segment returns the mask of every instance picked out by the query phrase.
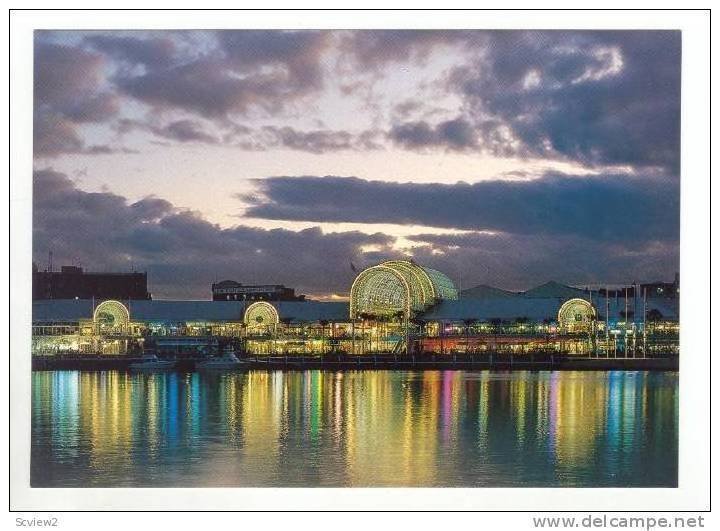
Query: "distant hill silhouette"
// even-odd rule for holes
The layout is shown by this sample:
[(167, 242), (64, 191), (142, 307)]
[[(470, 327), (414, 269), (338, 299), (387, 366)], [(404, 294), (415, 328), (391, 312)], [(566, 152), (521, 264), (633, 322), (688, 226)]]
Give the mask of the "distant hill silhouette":
[(461, 298), (466, 299), (507, 299), (519, 297), (530, 298), (548, 298), (567, 299), (577, 297), (583, 297), (587, 295), (585, 291), (580, 289), (571, 287), (554, 281), (550, 281), (538, 286), (524, 292), (514, 292), (487, 285), (480, 285), (470, 288), (461, 291)]
[(472, 288), (469, 288), (461, 291), (461, 298), (474, 299), (486, 299), (509, 298), (517, 297), (520, 294), (487, 285), (479, 285)]
[(581, 297), (587, 293), (583, 290), (575, 288), (553, 281), (550, 281), (525, 292), (523, 296), (530, 298), (566, 298)]

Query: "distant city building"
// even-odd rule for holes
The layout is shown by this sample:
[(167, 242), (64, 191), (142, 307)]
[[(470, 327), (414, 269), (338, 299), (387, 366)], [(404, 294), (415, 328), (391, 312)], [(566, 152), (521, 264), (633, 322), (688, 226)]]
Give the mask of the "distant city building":
[(212, 293), (214, 301), (256, 301), (260, 300), (271, 301), (305, 301), (305, 295), (296, 295), (294, 289), (281, 285), (244, 285), (235, 281), (229, 280), (222, 280), (224, 281), (212, 284)]
[(33, 300), (70, 299), (87, 299), (150, 300), (151, 296), (147, 289), (147, 274), (143, 272), (117, 273), (95, 272), (85, 272), (81, 267), (73, 266), (62, 266), (60, 271), (39, 271), (34, 263), (32, 280)]

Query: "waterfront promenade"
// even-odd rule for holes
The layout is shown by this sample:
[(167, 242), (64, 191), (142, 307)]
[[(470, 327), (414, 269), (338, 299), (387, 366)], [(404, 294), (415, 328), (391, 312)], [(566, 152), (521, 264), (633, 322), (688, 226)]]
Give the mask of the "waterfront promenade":
[[(284, 370), (324, 369), (331, 370), (367, 370), (377, 369), (400, 370), (481, 370), (485, 369), (506, 370), (666, 370), (675, 371), (679, 369), (679, 358), (675, 356), (658, 358), (593, 357), (556, 354), (511, 355), (505, 353), (459, 354), (439, 354), (398, 355), (389, 354), (361, 355), (330, 354), (311, 356), (239, 356), (244, 363), (240, 370), (255, 370), (259, 369)], [(99, 356), (59, 357), (34, 357), (32, 363), (33, 370), (127, 370), (130, 364), (141, 358), (126, 356)], [(177, 361), (176, 370), (192, 372), (195, 368), (195, 359), (182, 359)]]

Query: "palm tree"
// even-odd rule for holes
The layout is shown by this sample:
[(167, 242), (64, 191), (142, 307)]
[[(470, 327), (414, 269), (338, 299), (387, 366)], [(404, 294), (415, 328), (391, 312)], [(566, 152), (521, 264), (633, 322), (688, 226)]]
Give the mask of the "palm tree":
[(321, 325), (321, 334), (322, 338), (321, 349), (321, 354), (324, 354), (325, 352), (326, 339), (325, 328), (329, 323), (329, 321), (325, 319), (321, 319), (319, 322)]
[(427, 324), (427, 322), (424, 318), (416, 316), (417, 317), (414, 317), (410, 320), (413, 324), (419, 328), (421, 343), (422, 345), (422, 338), (424, 338), (425, 332), (425, 328)]
[(400, 322), (401, 330), (401, 337), (406, 336), (406, 355), (409, 351), (409, 331), (407, 326), (404, 322), (405, 313), (401, 309), (392, 314), (392, 320)]
[(646, 319), (647, 321), (652, 322), (657, 322), (663, 319), (663, 315), (662, 314), (658, 309), (654, 308), (647, 312)]
[(372, 319), (374, 317), (370, 313), (366, 312), (361, 312), (357, 315), (361, 321), (361, 350), (364, 355), (365, 351), (365, 328), (366, 330), (365, 324), (367, 321)]
[[(287, 330), (291, 322), (292, 322), (293, 318), (288, 316), (284, 316), (279, 319), (280, 323), (284, 326), (282, 328), (284, 334), (287, 334)], [(287, 347), (285, 347), (283, 353), (286, 354), (287, 352)]]
[(464, 325), (465, 339), (465, 349), (466, 349), (465, 353), (467, 354), (469, 349), (469, 330), (471, 326), (477, 322), (477, 318), (468, 318), (463, 321)]

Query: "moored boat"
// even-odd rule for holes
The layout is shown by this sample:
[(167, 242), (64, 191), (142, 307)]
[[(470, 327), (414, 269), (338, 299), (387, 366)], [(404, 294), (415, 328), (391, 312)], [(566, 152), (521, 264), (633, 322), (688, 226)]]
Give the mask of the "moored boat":
[(223, 351), (222, 356), (210, 358), (205, 360), (195, 362), (195, 368), (198, 370), (229, 370), (241, 368), (245, 366), (245, 362), (238, 359), (231, 345), (227, 345)]
[(130, 363), (129, 368), (132, 370), (148, 370), (152, 371), (161, 370), (169, 370), (174, 368), (176, 364), (175, 360), (160, 359), (154, 352), (146, 352), (139, 361)]

